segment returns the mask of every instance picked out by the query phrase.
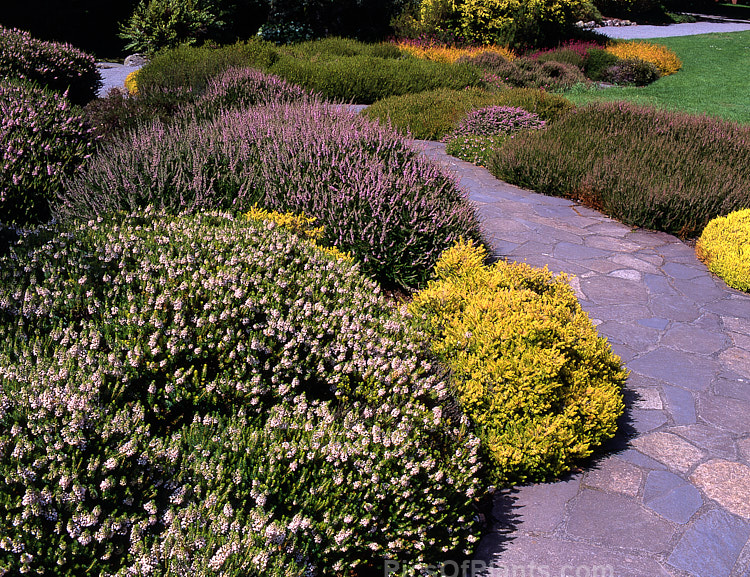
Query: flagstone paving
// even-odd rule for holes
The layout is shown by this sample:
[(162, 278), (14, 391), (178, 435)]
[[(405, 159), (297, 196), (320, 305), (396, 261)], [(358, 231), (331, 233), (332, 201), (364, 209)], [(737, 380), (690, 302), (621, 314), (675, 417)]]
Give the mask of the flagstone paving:
[(455, 174), (478, 208), (488, 240), (497, 256), (575, 275), (570, 282), (586, 312), (631, 372), (625, 393), (628, 409), (617, 436), (598, 458), (560, 482), (527, 486), (496, 493), (491, 530), (479, 544), (475, 559), (489, 567), (476, 573), (490, 577), (527, 576), (676, 577), (750, 577), (750, 296), (733, 290), (707, 272), (690, 246), (667, 234), (630, 228), (569, 200), (536, 194), (497, 180), (484, 169), (446, 155), (442, 143), (418, 142), (425, 154)]

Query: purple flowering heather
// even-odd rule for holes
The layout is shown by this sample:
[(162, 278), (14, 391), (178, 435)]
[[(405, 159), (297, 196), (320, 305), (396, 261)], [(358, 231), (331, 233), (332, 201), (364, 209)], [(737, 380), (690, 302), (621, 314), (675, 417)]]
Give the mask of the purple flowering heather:
[(289, 104), (273, 103), (239, 112), (226, 112), (208, 124), (188, 120), (166, 127), (158, 122), (142, 128), (123, 141), (106, 146), (84, 174), (68, 183), (55, 212), (61, 219), (84, 218), (121, 210), (128, 211), (151, 204), (172, 212), (218, 208), (243, 211), (258, 203), (266, 208), (308, 214), (325, 227), (325, 240), (359, 259), (367, 271), (385, 283), (413, 287), (425, 281), (440, 254), (459, 237), (478, 239), (479, 229), (475, 211), (454, 180), (417, 153), (393, 130), (324, 103), (311, 101)]
[(81, 168), (92, 150), (92, 140), (89, 129), (83, 120), (81, 110), (74, 106), (62, 95), (24, 84), (0, 80), (0, 223), (22, 225), (46, 221), (49, 217), (49, 201), (57, 191), (64, 176), (72, 174)]
[(101, 85), (101, 80), (94, 57), (68, 44), (42, 41), (33, 37), (27, 32), (16, 29), (8, 29), (0, 26), (0, 77), (13, 78), (37, 83), (50, 89), (62, 92), (67, 91), (71, 101), (78, 104), (83, 104), (96, 97), (97, 91)]
[(443, 141), (447, 142), (459, 136), (491, 136), (503, 134), (508, 134), (522, 130), (539, 129), (545, 127), (545, 121), (541, 120), (537, 114), (529, 112), (521, 108), (504, 106), (492, 106), (470, 111), (452, 133), (446, 136)]

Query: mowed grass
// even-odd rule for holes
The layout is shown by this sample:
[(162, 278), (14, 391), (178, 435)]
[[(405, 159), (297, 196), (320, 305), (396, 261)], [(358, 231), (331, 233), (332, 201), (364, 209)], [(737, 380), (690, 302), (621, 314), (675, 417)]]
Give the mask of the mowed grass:
[(682, 69), (676, 74), (662, 78), (647, 87), (616, 87), (598, 90), (573, 90), (564, 95), (578, 105), (599, 101), (627, 100), (636, 103), (713, 116), (750, 124), (750, 30), (745, 32), (723, 33), (655, 39), (647, 41), (661, 44), (676, 52), (683, 63)]

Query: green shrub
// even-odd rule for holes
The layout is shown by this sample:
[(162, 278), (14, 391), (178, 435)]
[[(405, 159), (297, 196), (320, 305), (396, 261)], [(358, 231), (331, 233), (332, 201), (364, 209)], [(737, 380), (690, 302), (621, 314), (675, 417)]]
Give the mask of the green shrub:
[(603, 80), (620, 85), (627, 85), (644, 86), (653, 82), (661, 77), (661, 73), (659, 69), (655, 64), (636, 58), (627, 58), (620, 61), (606, 69), (603, 74)]
[(365, 117), (378, 120), (382, 123), (389, 123), (395, 128), (403, 133), (408, 133), (416, 139), (438, 140), (448, 134), (469, 111), (479, 108), (501, 103), (501, 95), (476, 88), (465, 90), (457, 90), (443, 89), (382, 99), (361, 112)]
[(0, 26), (0, 79), (17, 79), (37, 84), (48, 89), (60, 92), (66, 92), (69, 99), (75, 104), (84, 104), (96, 97), (97, 92), (101, 85), (101, 79), (93, 56), (85, 53), (68, 44), (42, 41), (33, 37), (27, 32), (15, 29), (8, 29)]
[(711, 220), (704, 229), (696, 245), (696, 252), (698, 256), (707, 266), (710, 271), (724, 280), (727, 285), (746, 292), (750, 292), (750, 209), (744, 209)]
[(391, 43), (366, 43), (350, 38), (329, 37), (283, 47), (278, 50), (295, 57), (307, 60), (334, 59), (340, 57), (365, 56), (376, 58), (399, 58), (403, 55), (397, 46)]
[(208, 0), (141, 0), (126, 24), (121, 27), (120, 37), (128, 42), (125, 48), (151, 55), (163, 48), (174, 48), (181, 44), (194, 44), (216, 36), (224, 23), (218, 17), (215, 6)]
[(413, 564), (464, 552), (478, 537), (473, 503), (477, 496), (478, 444), (465, 418), (450, 402), (448, 386), (423, 345), (422, 337), (353, 265), (331, 257), (276, 225), (213, 213), (174, 217), (148, 212), (81, 224), (61, 234), (26, 235), (0, 263), (0, 446), (7, 457), (0, 460), (0, 566), (11, 574), (42, 573), (55, 576), (142, 573), (281, 577), (333, 572), (352, 576), (371, 563), (391, 556)]
[(604, 49), (591, 48), (587, 51), (587, 55), (584, 64), (584, 71), (587, 77), (595, 81), (604, 81), (607, 70), (619, 62), (619, 58)]
[(574, 106), (570, 101), (560, 95), (547, 92), (543, 90), (528, 88), (515, 88), (499, 92), (494, 103), (500, 106), (508, 106), (517, 107), (536, 114), (542, 119), (548, 122), (552, 122), (565, 116), (569, 111), (573, 110)]
[(0, 81), (0, 161), (0, 223), (25, 226), (48, 221), (50, 216), (49, 201), (54, 199), (64, 178), (80, 170), (93, 149), (93, 138), (80, 110), (61, 95), (24, 83), (4, 80)]
[(238, 43), (220, 48), (181, 46), (171, 50), (165, 50), (154, 56), (149, 63), (139, 70), (137, 82), (140, 96), (152, 92), (182, 90), (188, 89), (197, 95), (203, 91), (210, 79), (220, 74), (229, 68), (238, 66), (268, 69), (278, 57), (277, 49), (270, 43), (255, 40), (244, 43)]
[(579, 108), (540, 131), (522, 133), (504, 144), (491, 159), (490, 170), (498, 178), (542, 193), (576, 198), (630, 225), (665, 231), (685, 237), (697, 237), (711, 218), (750, 206), (750, 143), (750, 127), (712, 118), (635, 106), (627, 103), (601, 103)]
[(639, 19), (646, 17), (662, 16), (664, 12), (662, 5), (662, 0), (593, 0), (596, 6), (603, 15), (611, 17)]
[(535, 269), (526, 265), (498, 262), (491, 266), (484, 266), (485, 251), (468, 243), (459, 243), (444, 254), (436, 265), (434, 281), (416, 295), (409, 308), (431, 337), (432, 349), (449, 366), (461, 406), (473, 424), (490, 462), (488, 473), (496, 483), (552, 480), (570, 469), (576, 460), (589, 456), (594, 448), (613, 435), (624, 407), (621, 391), (627, 374), (605, 340), (600, 338), (564, 277), (554, 277), (545, 269)]
[(584, 66), (585, 57), (578, 52), (570, 48), (562, 48), (543, 53), (536, 56), (536, 60), (540, 62), (557, 62), (567, 64), (571, 64), (583, 70)]
[(479, 73), (472, 67), (412, 58), (401, 59), (385, 58), (364, 55), (344, 56), (334, 59), (306, 59), (284, 53), (269, 70), (290, 82), (322, 95), (330, 100), (363, 104), (369, 104), (387, 97), (409, 94), (441, 88), (459, 89), (478, 85), (481, 81)]
[(326, 242), (350, 253), (362, 263), (363, 270), (388, 286), (414, 287), (424, 282), (442, 251), (459, 237), (478, 238), (479, 228), (474, 209), (456, 183), (391, 130), (349, 112), (324, 103), (303, 101), (289, 104), (274, 103), (222, 115), (209, 123), (192, 121), (190, 117), (166, 127), (158, 121), (102, 148), (84, 174), (69, 182), (56, 207), (57, 220), (86, 219), (122, 210), (131, 211), (152, 204), (173, 213), (217, 209), (243, 211), (256, 204), (277, 211), (302, 213), (315, 218), (326, 230)]

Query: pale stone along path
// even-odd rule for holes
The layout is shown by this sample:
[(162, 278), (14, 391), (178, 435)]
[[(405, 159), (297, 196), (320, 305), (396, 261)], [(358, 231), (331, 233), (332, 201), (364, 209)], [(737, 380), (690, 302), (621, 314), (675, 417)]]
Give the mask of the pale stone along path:
[(750, 577), (750, 296), (728, 288), (698, 261), (692, 248), (668, 234), (631, 228), (566, 199), (543, 196), (500, 182), (484, 169), (446, 155), (440, 143), (418, 142), (425, 154), (455, 174), (476, 205), (495, 255), (575, 275), (571, 283), (583, 307), (631, 372), (626, 388), (627, 422), (602, 458), (560, 482), (522, 487), (496, 495), (491, 531), (480, 543), (475, 556), (490, 567), (483, 574), (489, 577), (522, 576), (681, 577)]

